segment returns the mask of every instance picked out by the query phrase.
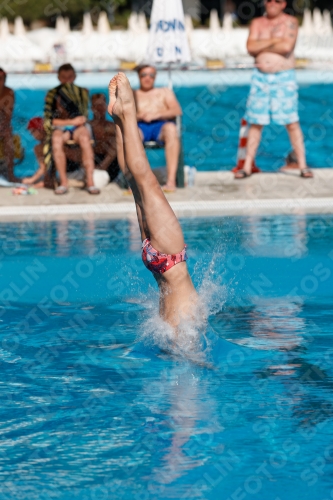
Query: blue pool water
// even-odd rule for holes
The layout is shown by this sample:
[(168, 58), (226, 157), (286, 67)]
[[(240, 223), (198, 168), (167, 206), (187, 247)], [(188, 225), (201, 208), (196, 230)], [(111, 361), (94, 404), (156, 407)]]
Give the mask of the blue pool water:
[[(186, 164), (194, 166), (199, 170), (226, 170), (235, 165), (237, 151), (240, 120), (243, 116), (247, 97), (249, 90), (248, 86), (226, 87), (221, 86), (210, 89), (206, 87), (174, 88), (184, 113), (183, 120), (184, 131), (183, 138)], [(299, 113), (305, 140), (308, 163), (311, 167), (333, 167), (333, 147), (331, 139), (333, 132), (333, 110), (332, 99), (333, 85), (312, 85), (300, 87)], [(30, 91), (25, 89), (17, 92), (14, 116), (14, 130), (20, 132), (26, 151), (26, 158), (16, 171), (17, 175), (31, 174), (37, 166), (32, 150), (35, 143), (26, 129), (27, 121), (33, 116), (41, 115), (46, 91), (38, 90)], [(286, 131), (282, 126), (270, 126), (265, 128), (257, 159), (258, 166), (266, 171), (275, 171), (284, 164), (284, 160), (291, 149)], [(163, 151), (149, 151), (149, 158), (153, 167), (164, 166)], [(105, 88), (93, 88), (89, 92), (105, 92)]]
[(191, 351), (181, 357), (160, 350), (153, 328), (147, 335), (147, 321), (158, 323), (156, 289), (153, 278), (140, 261), (140, 241), (136, 225), (126, 221), (76, 221), (0, 224), (0, 336), (1, 384), (0, 499), (124, 499), (128, 500), (185, 499), (326, 500), (333, 497), (333, 462), (332, 423), (333, 353), (332, 344), (333, 216), (283, 216), (183, 220), (182, 224), (189, 249), (189, 267), (196, 285), (204, 289), (205, 302), (214, 305), (202, 344), (200, 362), (194, 362)]

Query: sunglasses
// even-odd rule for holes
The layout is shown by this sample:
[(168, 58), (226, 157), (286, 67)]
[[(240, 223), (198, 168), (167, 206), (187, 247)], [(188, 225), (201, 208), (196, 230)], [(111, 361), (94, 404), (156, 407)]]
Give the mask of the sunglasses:
[(153, 73), (144, 72), (140, 74), (140, 78), (143, 78), (148, 76), (153, 79), (155, 79), (156, 74), (154, 73)]

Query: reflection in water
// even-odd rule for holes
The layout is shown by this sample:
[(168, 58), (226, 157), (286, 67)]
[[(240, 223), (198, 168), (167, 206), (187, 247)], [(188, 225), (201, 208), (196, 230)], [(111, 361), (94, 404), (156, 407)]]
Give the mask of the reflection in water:
[(130, 245), (130, 250), (133, 252), (140, 252), (141, 250), (141, 236), (138, 223), (137, 221), (137, 217), (136, 215), (132, 215), (128, 217), (128, 222), (129, 234), (128, 234)]
[[(158, 433), (163, 437), (165, 445), (159, 463), (152, 471), (148, 479), (156, 484), (169, 485), (178, 479), (186, 476), (186, 472), (202, 466), (208, 458), (200, 449), (200, 436), (206, 434), (210, 436), (222, 429), (217, 425), (216, 401), (210, 391), (208, 380), (203, 381), (201, 370), (186, 362), (182, 364), (178, 363), (162, 372), (159, 380), (154, 385), (154, 395), (149, 387), (145, 391), (145, 397), (151, 399), (153, 404), (151, 405), (152, 415), (156, 415), (156, 423), (149, 431)], [(164, 407), (168, 408), (162, 416), (159, 412), (159, 406)]]
[(287, 351), (295, 348), (303, 344), (306, 327), (304, 317), (302, 316), (303, 308), (303, 303), (298, 297), (296, 302), (289, 298), (271, 298), (253, 297), (251, 306), (242, 309), (236, 308), (228, 304), (225, 309), (216, 315), (211, 322), (218, 335), (234, 343), (262, 350), (276, 350)]
[(290, 218), (278, 215), (273, 217), (268, 217), (252, 216), (245, 219), (242, 230), (244, 237), (244, 246), (250, 255), (261, 256), (271, 256), (283, 258), (290, 258), (293, 260), (301, 259), (307, 252), (307, 216), (294, 217), (290, 224)]
[(291, 299), (280, 298), (276, 299), (267, 298), (253, 298), (253, 307), (249, 312), (244, 319), (246, 323), (247, 331), (251, 333), (252, 337), (237, 338), (236, 342), (240, 344), (259, 349), (274, 350), (290, 350), (302, 344), (303, 339), (302, 334), (305, 330), (304, 320), (301, 316), (303, 302), (299, 300), (293, 303)]

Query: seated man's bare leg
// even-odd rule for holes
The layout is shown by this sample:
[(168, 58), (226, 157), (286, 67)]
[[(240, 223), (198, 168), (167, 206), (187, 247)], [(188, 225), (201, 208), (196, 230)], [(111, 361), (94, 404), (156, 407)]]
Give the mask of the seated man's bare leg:
[(66, 174), (67, 162), (64, 147), (67, 140), (69, 140), (70, 135), (69, 132), (63, 132), (60, 130), (54, 130), (52, 134), (52, 153), (56, 168), (59, 175), (60, 181), (60, 185), (67, 188), (68, 184), (67, 173)]
[(178, 136), (177, 127), (175, 123), (169, 122), (163, 125), (161, 132), (160, 138), (165, 144), (165, 152), (167, 167), (167, 179), (166, 188), (174, 189), (176, 186), (176, 179), (180, 149), (180, 141)]
[(95, 169), (94, 160), (94, 155), (92, 146), (90, 140), (91, 138), (88, 129), (84, 126), (80, 126), (74, 131), (73, 138), (75, 142), (79, 144), (82, 152), (82, 163), (86, 173), (86, 182), (87, 188), (94, 186), (93, 177), (94, 167)]
[[(113, 115), (116, 123), (118, 160), (122, 169), (131, 183), (137, 206), (138, 219), (140, 226), (142, 238), (149, 237), (153, 246), (162, 253), (173, 254), (180, 252), (184, 247), (184, 241), (182, 231), (178, 221), (150, 168), (137, 127), (135, 106), (131, 87), (125, 75), (121, 73), (110, 82), (109, 90), (110, 96), (109, 113)], [(185, 262), (181, 262), (162, 275), (155, 276), (161, 289), (160, 314), (170, 325), (177, 327), (182, 318), (194, 315), (193, 307), (194, 307), (196, 294)]]

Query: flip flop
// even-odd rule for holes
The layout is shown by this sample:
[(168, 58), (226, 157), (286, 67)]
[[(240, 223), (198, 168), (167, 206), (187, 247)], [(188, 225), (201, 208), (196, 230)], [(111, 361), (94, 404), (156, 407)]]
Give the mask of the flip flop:
[(94, 186), (88, 186), (90, 187), (86, 187), (86, 191), (90, 194), (92, 195), (96, 195), (100, 194), (100, 190)]
[(54, 192), (57, 195), (63, 195), (68, 193), (68, 188), (65, 186), (61, 185), (57, 187)]
[(248, 174), (245, 170), (241, 169), (239, 170), (234, 174), (240, 174), (240, 176), (236, 175), (233, 177), (236, 179), (243, 179), (247, 177), (249, 177), (253, 174)]
[(313, 178), (313, 174), (310, 168), (304, 168), (306, 169), (302, 169), (300, 175), (303, 178)]
[(176, 187), (171, 187), (166, 184), (167, 185), (162, 186), (162, 191), (166, 193), (174, 193), (176, 191)]

